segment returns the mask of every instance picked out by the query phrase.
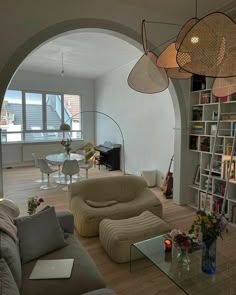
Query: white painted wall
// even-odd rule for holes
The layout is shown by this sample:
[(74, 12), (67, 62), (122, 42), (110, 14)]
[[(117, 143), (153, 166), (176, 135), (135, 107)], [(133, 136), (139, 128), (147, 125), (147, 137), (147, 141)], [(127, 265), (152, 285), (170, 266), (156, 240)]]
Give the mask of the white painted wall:
[[(158, 170), (157, 183), (160, 187), (162, 183), (162, 177), (166, 174), (170, 159), (174, 152), (174, 136), (175, 118), (172, 100), (169, 91), (167, 90), (159, 94), (155, 94), (149, 95), (136, 92), (130, 88), (127, 83), (128, 76), (136, 61), (133, 62), (103, 76), (95, 81), (96, 109), (110, 115), (119, 124), (124, 135), (125, 145), (125, 160), (126, 172), (139, 175), (142, 170)], [(117, 143), (122, 143), (120, 132), (116, 125), (109, 119), (100, 117), (96, 120), (97, 132), (96, 134), (98, 143), (102, 143), (107, 140)]]
[[(34, 72), (21, 71), (17, 71), (10, 84), (8, 89), (16, 89), (33, 90), (55, 92), (60, 92), (70, 94), (81, 95), (82, 103), (82, 110), (94, 110), (94, 81), (86, 79), (77, 79), (70, 77), (64, 76), (62, 78), (59, 71), (57, 75), (47, 75)], [(24, 162), (22, 156), (22, 149), (23, 143), (15, 144), (12, 143), (8, 144), (3, 144), (2, 150), (3, 158), (3, 167), (24, 165), (29, 163)], [(94, 142), (95, 135), (94, 134), (94, 118), (91, 114), (83, 115), (84, 141), (72, 141), (72, 148), (74, 149), (78, 148), (83, 145), (84, 142)], [(55, 152), (61, 149), (60, 143), (55, 143)], [(46, 144), (45, 147), (46, 150)]]

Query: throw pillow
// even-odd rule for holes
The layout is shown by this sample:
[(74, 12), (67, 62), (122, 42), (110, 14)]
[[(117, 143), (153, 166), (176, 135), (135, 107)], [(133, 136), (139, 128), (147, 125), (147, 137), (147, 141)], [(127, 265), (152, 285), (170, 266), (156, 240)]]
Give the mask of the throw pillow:
[(19, 291), (9, 268), (7, 264), (3, 258), (1, 258), (0, 261), (0, 287), (1, 295), (20, 295)]
[(54, 206), (48, 209), (22, 219), (16, 219), (17, 232), (19, 241), (20, 251), (22, 263), (25, 263), (55, 250), (63, 247), (67, 245), (65, 242), (61, 228), (57, 219)]
[(90, 206), (96, 208), (101, 208), (111, 206), (118, 203), (118, 202), (114, 200), (104, 201), (98, 201), (86, 200), (86, 203)]

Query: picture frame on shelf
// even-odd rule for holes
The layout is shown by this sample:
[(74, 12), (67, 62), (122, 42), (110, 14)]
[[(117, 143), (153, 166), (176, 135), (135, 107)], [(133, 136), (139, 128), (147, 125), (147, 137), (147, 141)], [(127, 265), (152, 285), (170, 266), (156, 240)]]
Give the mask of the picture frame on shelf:
[(200, 165), (197, 165), (197, 166), (194, 178), (193, 183), (194, 184), (199, 186), (200, 184)]

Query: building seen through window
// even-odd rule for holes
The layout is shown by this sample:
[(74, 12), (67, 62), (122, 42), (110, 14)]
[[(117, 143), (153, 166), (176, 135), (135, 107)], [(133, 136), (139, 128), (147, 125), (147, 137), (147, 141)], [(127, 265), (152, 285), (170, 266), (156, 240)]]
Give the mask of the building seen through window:
[(64, 122), (71, 125), (71, 130), (72, 138), (77, 139), (81, 139), (82, 135), (82, 129), (80, 117), (81, 103), (81, 99), (79, 95), (57, 94), (52, 93), (36, 92), (34, 91), (30, 92), (15, 90), (7, 90), (4, 99), (1, 112), (1, 121), (0, 123), (2, 131), (2, 142), (14, 142), (57, 141), (63, 139), (63, 133), (60, 129), (60, 125)]

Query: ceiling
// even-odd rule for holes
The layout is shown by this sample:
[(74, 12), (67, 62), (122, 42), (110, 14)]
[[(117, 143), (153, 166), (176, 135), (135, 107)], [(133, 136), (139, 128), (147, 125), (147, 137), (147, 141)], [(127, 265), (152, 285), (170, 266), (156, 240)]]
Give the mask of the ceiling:
[[(96, 29), (92, 30), (81, 29), (68, 32), (45, 43), (35, 50), (24, 60), (19, 68), (21, 70), (58, 75), (64, 70), (64, 76), (73, 77), (80, 77), (84, 78), (95, 79), (124, 65), (141, 57), (142, 53), (142, 47), (124, 36), (119, 35), (110, 31)], [(195, 15), (195, 1), (185, 0), (178, 0), (178, 6), (173, 5), (173, 0), (145, 0), (145, 8), (156, 9), (159, 15), (161, 15), (161, 21), (169, 21), (172, 19), (183, 24), (190, 18)], [(202, 16), (213, 11), (218, 10), (223, 11), (230, 14), (235, 13), (235, 0), (198, 0), (198, 15)], [(175, 26), (170, 27), (161, 25), (157, 29), (157, 33), (159, 29), (158, 44), (176, 35), (180, 28)], [(144, 8), (144, 0), (120, 0), (118, 1)], [(147, 36), (148, 34), (148, 23), (147, 28)]]

